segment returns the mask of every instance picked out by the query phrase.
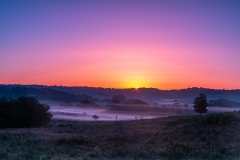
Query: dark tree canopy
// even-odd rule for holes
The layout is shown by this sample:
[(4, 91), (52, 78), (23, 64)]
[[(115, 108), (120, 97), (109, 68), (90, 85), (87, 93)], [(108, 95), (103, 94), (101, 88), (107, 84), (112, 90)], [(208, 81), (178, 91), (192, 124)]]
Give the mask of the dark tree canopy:
[(96, 115), (93, 115), (92, 118), (96, 120), (97, 119), (98, 119), (100, 118)]
[(199, 96), (195, 98), (194, 103), (193, 101), (194, 106), (193, 107), (195, 112), (197, 112), (201, 114), (202, 113), (206, 113), (207, 111), (207, 109), (206, 109), (208, 105), (206, 95), (201, 93), (200, 95), (199, 93)]
[(0, 128), (12, 128), (31, 127), (42, 126), (49, 123), (51, 119), (52, 115), (49, 111), (50, 107), (49, 105), (39, 103), (39, 102), (36, 98), (32, 97), (26, 97), (22, 96), (24, 97), (20, 97), (16, 100), (12, 99), (9, 100), (5, 98), (0, 98)]

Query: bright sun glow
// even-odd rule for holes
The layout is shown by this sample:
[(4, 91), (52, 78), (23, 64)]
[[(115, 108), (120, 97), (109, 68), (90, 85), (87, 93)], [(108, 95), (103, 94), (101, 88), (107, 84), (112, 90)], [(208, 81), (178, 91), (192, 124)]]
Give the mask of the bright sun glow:
[(122, 83), (122, 88), (132, 88), (137, 89), (145, 87), (149, 87), (151, 86), (147, 83), (149, 80), (148, 76), (143, 75), (139, 74), (140, 75), (134, 75), (135, 72), (131, 72), (132, 75), (126, 74), (123, 76), (121, 81)]

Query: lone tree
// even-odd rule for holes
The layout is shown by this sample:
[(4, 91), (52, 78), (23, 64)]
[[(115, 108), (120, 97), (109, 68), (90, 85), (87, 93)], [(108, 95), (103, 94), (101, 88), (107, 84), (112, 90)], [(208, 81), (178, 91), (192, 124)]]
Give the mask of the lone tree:
[(96, 115), (93, 115), (92, 118), (96, 120), (100, 118)]
[(205, 113), (207, 112), (207, 109), (206, 109), (208, 105), (207, 101), (206, 96), (205, 94), (200, 93), (198, 97), (196, 97), (193, 103), (194, 105), (193, 107), (195, 112), (196, 112), (200, 113), (201, 116), (201, 113)]

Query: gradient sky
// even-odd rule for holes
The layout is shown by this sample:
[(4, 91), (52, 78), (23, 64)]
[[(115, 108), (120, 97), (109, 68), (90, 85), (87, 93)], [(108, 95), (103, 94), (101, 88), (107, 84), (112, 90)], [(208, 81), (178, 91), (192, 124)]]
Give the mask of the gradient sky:
[(240, 0), (234, 0), (107, 0), (14, 0), (0, 0), (0, 84), (34, 84), (101, 87), (127, 88), (132, 87), (152, 87), (162, 89), (177, 89), (191, 87), (202, 87), (220, 89), (240, 89)]

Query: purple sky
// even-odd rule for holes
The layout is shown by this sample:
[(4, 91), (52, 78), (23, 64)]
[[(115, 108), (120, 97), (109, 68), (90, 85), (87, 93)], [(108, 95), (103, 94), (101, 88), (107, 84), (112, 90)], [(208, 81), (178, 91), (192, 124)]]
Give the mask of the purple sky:
[(167, 89), (193, 87), (223, 88), (227, 89), (240, 88), (240, 4), (240, 0), (163, 0), (88, 0), (64, 0), (46, 0), (22, 1), (0, 0), (0, 83), (9, 84), (15, 83), (28, 84), (63, 85), (105, 87), (155, 87), (161, 89)]

